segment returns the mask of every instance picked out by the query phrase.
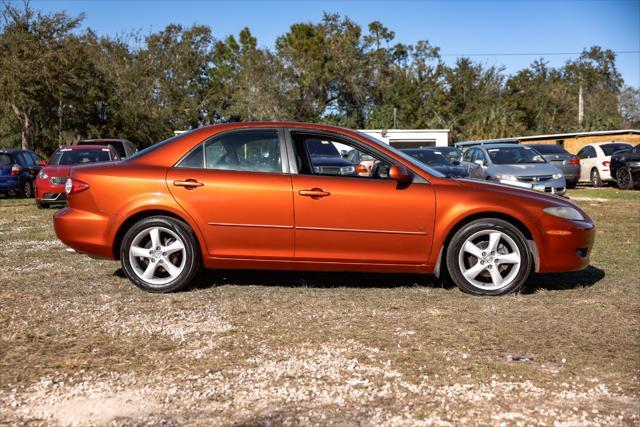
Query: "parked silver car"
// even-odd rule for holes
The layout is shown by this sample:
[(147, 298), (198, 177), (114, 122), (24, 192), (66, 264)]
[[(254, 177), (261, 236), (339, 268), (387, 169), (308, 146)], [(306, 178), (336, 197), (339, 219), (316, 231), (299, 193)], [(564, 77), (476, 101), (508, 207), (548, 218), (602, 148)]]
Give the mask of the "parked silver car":
[(527, 144), (527, 146), (532, 148), (542, 155), (545, 160), (562, 171), (564, 175), (568, 189), (575, 188), (580, 177), (580, 159), (575, 155), (570, 153), (561, 146), (553, 144)]
[(529, 147), (517, 144), (491, 144), (470, 147), (464, 154), (461, 165), (467, 170), (470, 178), (485, 180), (491, 180), (506, 184), (554, 194), (563, 195), (566, 191), (566, 181), (561, 170), (547, 162), (540, 153)]

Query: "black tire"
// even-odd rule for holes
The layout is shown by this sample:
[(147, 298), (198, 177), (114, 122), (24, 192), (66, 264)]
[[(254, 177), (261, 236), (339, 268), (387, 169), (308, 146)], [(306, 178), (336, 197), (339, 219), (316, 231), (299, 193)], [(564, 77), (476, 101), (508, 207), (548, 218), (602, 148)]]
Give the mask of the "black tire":
[(604, 186), (604, 182), (602, 181), (598, 171), (596, 168), (593, 168), (590, 174), (590, 180), (593, 187), (602, 187)]
[[(131, 226), (124, 236), (120, 249), (120, 258), (124, 273), (135, 285), (146, 291), (154, 293), (163, 293), (174, 292), (184, 288), (191, 284), (202, 268), (201, 255), (201, 250), (196, 237), (190, 227), (183, 222), (174, 218), (165, 216), (153, 216), (141, 220)], [(179, 237), (184, 247), (184, 253), (180, 253), (180, 258), (184, 257), (184, 266), (181, 272), (172, 280), (160, 285), (152, 283), (142, 278), (136, 271), (143, 265), (145, 258), (135, 258), (134, 263), (140, 262), (138, 266), (133, 266), (130, 259), (130, 249), (135, 238), (145, 231), (158, 227), (173, 233)], [(158, 260), (156, 270), (162, 266), (162, 260)], [(150, 256), (146, 266), (152, 262)], [(164, 270), (168, 275), (168, 270)]]
[(634, 187), (633, 177), (630, 170), (626, 166), (622, 166), (617, 170), (616, 177), (617, 184), (620, 189), (625, 190), (632, 190)]
[(20, 189), (17, 194), (19, 198), (30, 198), (34, 197), (33, 190), (33, 185), (29, 179), (26, 179), (22, 185)]
[[(446, 251), (446, 260), (447, 270), (453, 282), (464, 292), (476, 295), (496, 296), (509, 294), (518, 292), (527, 280), (531, 271), (532, 259), (525, 237), (517, 228), (508, 222), (499, 219), (489, 218), (474, 221), (466, 225), (456, 232), (449, 244)], [(487, 247), (489, 243), (489, 236), (485, 238), (482, 233), (501, 232), (500, 238), (497, 242), (496, 250), (507, 253), (510, 246), (514, 246), (513, 253), (519, 255), (519, 265), (513, 264), (502, 264), (495, 260), (496, 256), (489, 252), (483, 252), (476, 258), (464, 251), (463, 247), (468, 240), (473, 240), (474, 236), (478, 236), (475, 244), (478, 248)], [(487, 266), (475, 276), (476, 285), (463, 276), (461, 263), (477, 267), (481, 262)], [(492, 272), (500, 274), (505, 273), (504, 279), (510, 279), (503, 286), (492, 289), (493, 285)], [(488, 281), (485, 287), (483, 281)], [(471, 266), (467, 271), (472, 270)]]
[(47, 209), (51, 206), (50, 205), (49, 203), (40, 201), (36, 199), (35, 201), (37, 208), (42, 209)]
[(575, 189), (577, 185), (577, 180), (575, 181), (567, 181), (567, 189)]

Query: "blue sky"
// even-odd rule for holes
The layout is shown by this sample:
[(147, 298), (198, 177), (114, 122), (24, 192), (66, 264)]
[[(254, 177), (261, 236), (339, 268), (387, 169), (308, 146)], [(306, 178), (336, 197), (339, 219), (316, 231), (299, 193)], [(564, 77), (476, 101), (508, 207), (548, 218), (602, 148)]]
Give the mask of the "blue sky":
[[(84, 11), (86, 18), (83, 25), (93, 28), (101, 35), (117, 35), (140, 29), (143, 34), (159, 30), (169, 23), (210, 25), (217, 39), (237, 33), (245, 26), (249, 27), (261, 46), (272, 47), (276, 38), (287, 31), (291, 24), (298, 22), (316, 22), (321, 19), (323, 11), (342, 13), (365, 27), (372, 20), (378, 20), (395, 32), (397, 42), (410, 43), (425, 39), (441, 49), (442, 55), (469, 54), (576, 52), (595, 44), (617, 51), (640, 51), (640, 0), (622, 1), (341, 1), (201, 1), (101, 0), (86, 1), (32, 0), (32, 7), (46, 11), (65, 10), (74, 16)], [(640, 53), (619, 54), (617, 63), (626, 83), (636, 87), (640, 87)], [(504, 65), (508, 74), (526, 66), (536, 59), (535, 56), (473, 56), (487, 65)], [(571, 55), (545, 56), (552, 66), (562, 65)], [(444, 56), (447, 62), (455, 62), (455, 56)]]

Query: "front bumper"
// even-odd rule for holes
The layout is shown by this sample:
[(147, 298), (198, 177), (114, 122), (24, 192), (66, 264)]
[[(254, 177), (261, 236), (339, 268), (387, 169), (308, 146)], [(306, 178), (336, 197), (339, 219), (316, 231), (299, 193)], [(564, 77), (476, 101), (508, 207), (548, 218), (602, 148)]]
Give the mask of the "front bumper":
[(38, 177), (35, 183), (35, 196), (38, 201), (47, 202), (62, 202), (66, 200), (65, 186), (52, 184), (48, 179), (45, 180)]
[(595, 227), (593, 223), (587, 220), (581, 221), (570, 221), (544, 214), (541, 232), (543, 238), (538, 242), (539, 258), (539, 272), (566, 272), (582, 270), (589, 265), (589, 256), (595, 240)]
[(559, 179), (555, 179), (539, 182), (524, 182), (516, 180), (507, 180), (501, 179), (497, 181), (500, 183), (517, 187), (529, 189), (542, 192), (560, 195), (564, 195), (566, 191), (566, 182), (564, 178)]

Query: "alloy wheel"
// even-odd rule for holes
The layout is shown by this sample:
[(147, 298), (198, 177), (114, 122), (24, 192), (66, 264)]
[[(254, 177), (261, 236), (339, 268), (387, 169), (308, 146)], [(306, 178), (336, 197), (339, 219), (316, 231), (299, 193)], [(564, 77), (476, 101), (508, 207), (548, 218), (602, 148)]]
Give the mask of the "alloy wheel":
[(483, 290), (497, 290), (507, 287), (516, 279), (522, 260), (520, 251), (514, 240), (503, 232), (495, 230), (483, 230), (473, 234), (466, 239), (458, 254), (458, 264), (463, 277), (472, 285)]
[(151, 287), (160, 287), (178, 278), (185, 268), (187, 257), (185, 244), (177, 233), (165, 227), (155, 226), (141, 230), (134, 238), (129, 247), (129, 261), (136, 275)]

